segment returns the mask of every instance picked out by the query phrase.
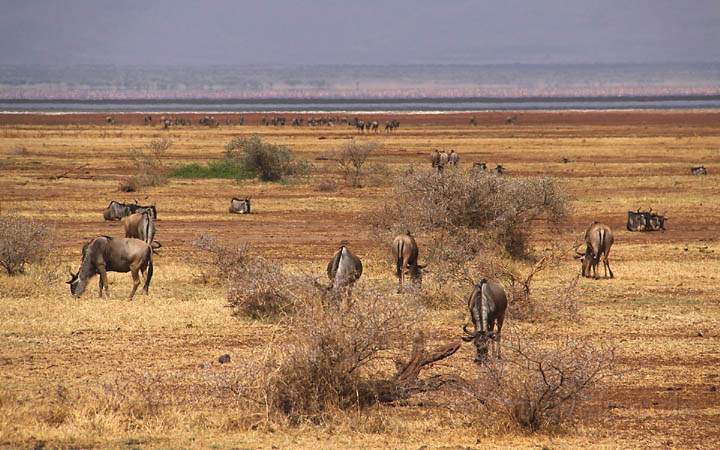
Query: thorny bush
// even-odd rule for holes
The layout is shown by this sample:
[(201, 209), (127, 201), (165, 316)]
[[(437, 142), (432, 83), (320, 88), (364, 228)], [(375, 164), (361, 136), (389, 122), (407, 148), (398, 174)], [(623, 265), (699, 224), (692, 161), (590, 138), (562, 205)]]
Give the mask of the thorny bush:
[(10, 275), (14, 275), (24, 273), (27, 264), (38, 263), (45, 259), (53, 248), (53, 237), (50, 229), (42, 223), (14, 216), (2, 216), (0, 220), (0, 266)]
[(589, 398), (594, 389), (600, 388), (603, 380), (613, 375), (615, 367), (615, 349), (607, 347), (597, 347), (581, 340), (565, 337), (544, 345), (535, 344), (527, 340), (511, 340), (503, 342), (503, 359), (490, 361), (481, 366), (476, 396), (480, 398), (491, 413), (498, 413), (524, 429), (533, 432), (555, 426), (560, 426), (575, 419), (578, 406)]

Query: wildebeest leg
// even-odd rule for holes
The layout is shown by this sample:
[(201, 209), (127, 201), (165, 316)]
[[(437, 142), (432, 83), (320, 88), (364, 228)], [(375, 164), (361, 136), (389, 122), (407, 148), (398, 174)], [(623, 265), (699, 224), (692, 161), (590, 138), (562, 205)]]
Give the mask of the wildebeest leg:
[(105, 290), (106, 296), (109, 297), (108, 291), (108, 287), (106, 270), (104, 265), (100, 265), (98, 268), (99, 276), (99, 298), (103, 298), (103, 287)]
[(496, 357), (501, 360), (501, 331), (503, 326), (504, 320), (504, 315), (505, 314), (501, 315), (497, 318), (497, 331), (495, 336), (496, 353)]
[(610, 275), (610, 278), (614, 278), (614, 275), (610, 267), (609, 262), (609, 255), (607, 254), (605, 254), (604, 261), (603, 259), (605, 270), (605, 274), (606, 278), (607, 276), (608, 271)]
[(140, 284), (139, 268), (137, 267), (131, 267), (131, 271), (133, 280), (133, 287), (131, 292), (129, 296), (129, 300), (133, 298), (136, 291)]

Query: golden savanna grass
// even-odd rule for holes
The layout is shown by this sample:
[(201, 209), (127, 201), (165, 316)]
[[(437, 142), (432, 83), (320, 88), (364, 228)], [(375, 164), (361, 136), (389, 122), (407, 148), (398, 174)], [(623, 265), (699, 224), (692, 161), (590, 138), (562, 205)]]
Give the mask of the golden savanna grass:
[[(23, 124), (0, 118), (0, 212), (38, 219), (54, 227), (59, 244), (51, 259), (19, 277), (0, 276), (0, 446), (31, 448), (41, 441), (49, 447), (380, 448), (490, 448), (496, 447), (603, 448), (715, 448), (720, 438), (720, 296), (720, 116), (707, 111), (672, 113), (671, 124), (644, 123), (639, 110), (631, 122), (583, 120), (583, 113), (565, 113), (533, 125), (532, 119), (510, 127), (491, 123), (470, 128), (466, 117), (452, 123), (405, 116), (398, 132), (361, 137), (349, 127), (317, 128), (238, 126), (172, 128), (168, 130), (137, 125), (44, 124), (29, 117)], [(202, 275), (209, 269), (192, 243), (198, 234), (211, 234), (226, 242), (249, 243), (256, 252), (323, 280), (325, 265), (339, 241), (347, 238), (366, 266), (361, 284), (396, 285), (386, 243), (378, 242), (361, 218), (378, 204), (407, 167), (428, 165), (430, 148), (455, 148), (466, 168), (473, 160), (505, 165), (509, 176), (548, 175), (556, 177), (571, 197), (572, 214), (560, 231), (567, 240), (578, 240), (592, 219), (608, 223), (617, 234), (610, 258), (616, 279), (579, 281), (580, 319), (572, 322), (506, 322), (505, 335), (539, 333), (549, 338), (566, 335), (619, 348), (618, 376), (581, 411), (577, 426), (531, 435), (506, 424), (487, 424), (477, 403), (447, 402), (431, 393), (400, 404), (341, 413), (329, 424), (290, 426), (247, 411), (224, 387), (227, 379), (284, 337), (280, 326), (231, 315), (223, 287)], [(169, 184), (128, 194), (117, 192), (118, 183), (131, 171), (130, 150), (162, 137), (173, 140), (167, 162), (170, 166), (222, 157), (223, 146), (234, 137), (256, 134), (273, 143), (285, 145), (314, 165), (309, 176), (290, 183), (220, 180), (171, 180)], [(95, 280), (81, 299), (72, 299), (64, 282), (68, 267), (77, 268), (82, 242), (98, 234), (121, 236), (120, 224), (103, 222), (101, 212), (111, 199), (157, 204), (159, 241), (163, 243), (149, 295), (126, 301), (131, 286), (128, 274), (109, 274), (111, 299), (98, 300)], [(331, 154), (353, 138), (382, 144), (369, 163), (386, 165), (389, 178), (364, 188), (347, 187), (335, 162), (314, 158)], [(456, 339), (466, 318), (465, 301), (469, 288), (449, 292), (429, 309), (427, 328), (434, 344)], [(666, 233), (628, 233), (624, 227), (626, 210), (641, 207), (668, 213)], [(570, 253), (557, 268), (538, 274), (534, 286), (540, 299), (567, 283), (580, 269)], [(473, 349), (468, 345), (431, 370), (474, 376)], [(226, 213), (232, 196), (251, 196), (254, 214), (244, 216)], [(545, 247), (549, 234), (542, 228), (530, 242), (537, 250)], [(690, 166), (704, 163), (710, 175), (691, 177)], [(326, 179), (338, 182), (335, 192), (321, 192), (317, 186)], [(227, 352), (233, 360), (221, 366), (216, 357)], [(420, 251), (432, 244), (419, 235)], [(436, 288), (430, 275), (426, 288)], [(72, 169), (64, 178), (50, 179)]]

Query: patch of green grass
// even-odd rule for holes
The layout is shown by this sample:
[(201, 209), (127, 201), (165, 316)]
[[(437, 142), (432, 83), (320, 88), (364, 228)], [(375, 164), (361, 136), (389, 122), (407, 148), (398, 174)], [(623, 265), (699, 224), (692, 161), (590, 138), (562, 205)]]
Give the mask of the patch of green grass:
[(238, 180), (256, 178), (256, 172), (235, 162), (226, 160), (211, 161), (206, 165), (202, 165), (194, 163), (177, 167), (171, 170), (169, 176), (174, 178), (193, 179), (236, 179)]

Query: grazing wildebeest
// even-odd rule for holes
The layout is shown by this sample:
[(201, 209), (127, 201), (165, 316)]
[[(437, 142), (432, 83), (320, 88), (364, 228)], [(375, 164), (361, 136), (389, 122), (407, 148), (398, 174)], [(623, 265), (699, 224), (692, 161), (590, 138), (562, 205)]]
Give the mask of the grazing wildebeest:
[(157, 218), (157, 212), (154, 205), (144, 206), (138, 205), (136, 200), (135, 204), (129, 203), (122, 203), (112, 200), (102, 214), (105, 220), (119, 220), (134, 213), (147, 211), (155, 221)]
[(148, 211), (137, 212), (121, 219), (122, 224), (124, 229), (126, 238), (137, 238), (149, 244), (153, 243), (156, 231), (155, 228), (154, 220)]
[[(494, 281), (482, 278), (475, 286), (468, 300), (468, 306), (472, 322), (474, 326), (474, 332), (470, 333), (467, 329), (467, 325), (463, 326), (463, 330), (468, 335), (461, 338), (467, 342), (474, 341), (476, 352), (475, 361), (481, 363), (487, 358), (488, 350), (488, 342), (491, 341), (496, 357), (500, 359), (501, 332), (507, 307), (507, 298), (503, 287)], [(494, 330), (497, 325), (497, 331)]]
[(691, 174), (696, 176), (703, 175), (707, 175), (707, 171), (705, 167), (703, 166), (697, 166), (691, 168)]
[(506, 118), (505, 123), (505, 124), (512, 125), (516, 124), (518, 119), (517, 120), (517, 116), (513, 115)]
[(359, 258), (350, 252), (345, 241), (341, 241), (340, 246), (327, 266), (327, 274), (332, 284), (332, 289), (338, 289), (352, 286), (362, 275), (363, 267)]
[(506, 169), (501, 165), (499, 163), (494, 170), (494, 174), (497, 175), (502, 175), (504, 174)]
[(446, 152), (445, 150), (441, 150), (439, 154), (439, 160), (437, 166), (438, 172), (442, 172), (447, 165), (448, 164), (449, 156)]
[(361, 120), (358, 120), (356, 119), (355, 125), (358, 131), (360, 132), (364, 132), (365, 128), (365, 122)]
[(469, 122), (470, 125), (473, 126), (477, 126), (477, 121), (475, 117), (472, 117)]
[(372, 121), (368, 123), (369, 129), (374, 132), (377, 133), (379, 132), (379, 125), (378, 121)]
[(649, 217), (649, 222), (651, 230), (656, 231), (660, 230), (665, 231), (665, 221), (666, 219), (664, 215), (660, 214), (656, 214), (648, 211)]
[(597, 266), (602, 258), (605, 272), (605, 278), (609, 274), (612, 279), (614, 276), (609, 264), (609, 253), (614, 242), (614, 238), (613, 233), (610, 227), (594, 220), (590, 225), (586, 231), (584, 239), (585, 239), (586, 249), (584, 253), (577, 252), (578, 254), (577, 258), (581, 260), (582, 266), (581, 272), (583, 277), (590, 277), (590, 272), (592, 268), (593, 278), (597, 279)]
[(108, 285), (106, 272), (132, 273), (133, 285), (129, 298), (132, 299), (140, 283), (139, 273), (143, 274), (145, 282), (142, 292), (147, 295), (153, 273), (152, 250), (150, 245), (138, 239), (118, 238), (113, 238), (106, 236), (100, 236), (83, 245), (82, 258), (80, 268), (76, 274), (71, 274), (71, 279), (66, 283), (70, 285), (71, 294), (76, 297), (80, 297), (83, 293), (90, 278), (98, 273), (100, 277), (99, 284), (100, 291), (98, 295), (102, 298), (103, 288), (108, 297)]
[(109, 125), (113, 125), (117, 122), (116, 121), (112, 116), (107, 116), (106, 119), (106, 123)]
[(250, 198), (238, 199), (240, 198), (232, 198), (231, 203), (229, 210), (230, 213), (245, 214), (249, 214), (251, 209)]
[(486, 162), (474, 162), (473, 164), (473, 168), (480, 171), (485, 171), (487, 170), (487, 166)]
[(457, 166), (459, 162), (459, 156), (453, 149), (448, 156), (448, 164), (452, 166)]
[(398, 291), (402, 291), (406, 275), (409, 275), (413, 283), (419, 286), (422, 281), (422, 270), (425, 266), (418, 265), (418, 247), (416, 241), (408, 230), (404, 235), (397, 235), (393, 241), (392, 246), (393, 257), (396, 263), (396, 273), (399, 283)]

